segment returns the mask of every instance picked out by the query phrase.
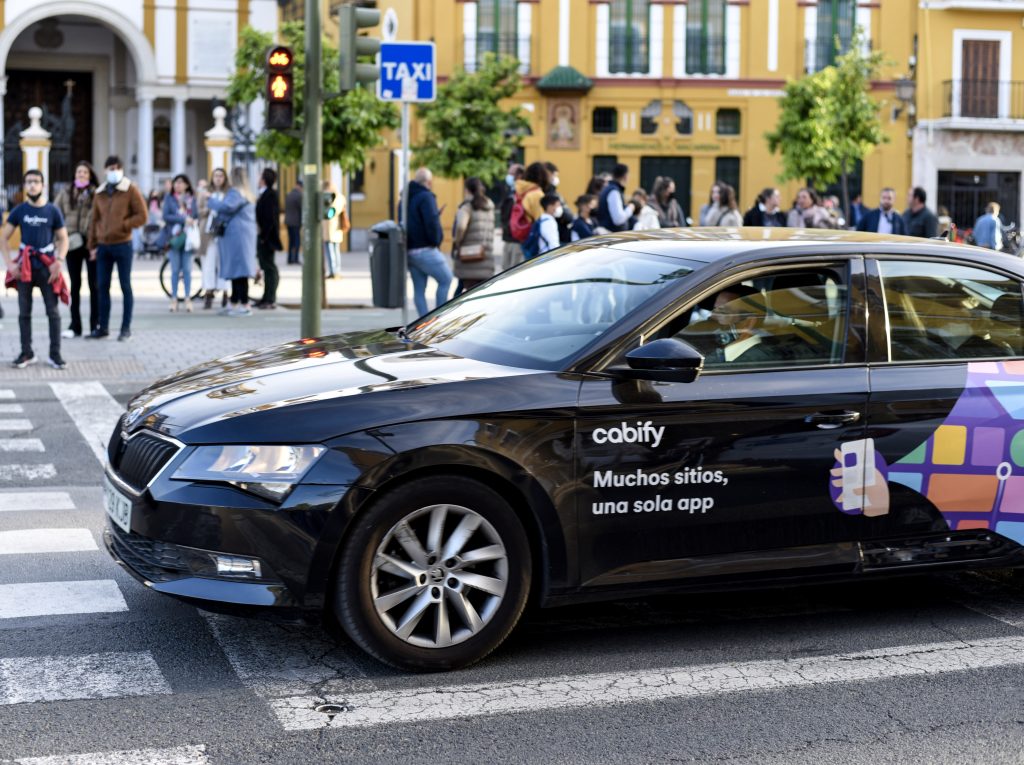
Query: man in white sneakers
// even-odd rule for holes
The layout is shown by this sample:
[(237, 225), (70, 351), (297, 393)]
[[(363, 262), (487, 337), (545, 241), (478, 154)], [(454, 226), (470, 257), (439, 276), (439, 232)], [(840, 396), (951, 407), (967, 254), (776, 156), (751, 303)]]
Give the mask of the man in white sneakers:
[[(62, 267), (67, 253), (69, 240), (63, 217), (59, 209), (46, 199), (43, 175), (37, 170), (29, 170), (24, 174), (23, 187), (26, 200), (12, 209), (0, 233), (0, 251), (7, 269), (6, 286), (16, 286), (18, 294), (21, 352), (12, 365), (17, 368), (23, 368), (37, 361), (32, 348), (31, 325), (32, 297), (33, 288), (38, 287), (42, 294), (49, 325), (49, 364), (56, 369), (64, 369), (66, 365), (60, 353), (61, 332), (57, 301), (69, 302), (69, 293), (62, 275)], [(12, 259), (8, 242), (16, 227), (20, 228), (21, 243), (17, 257)]]

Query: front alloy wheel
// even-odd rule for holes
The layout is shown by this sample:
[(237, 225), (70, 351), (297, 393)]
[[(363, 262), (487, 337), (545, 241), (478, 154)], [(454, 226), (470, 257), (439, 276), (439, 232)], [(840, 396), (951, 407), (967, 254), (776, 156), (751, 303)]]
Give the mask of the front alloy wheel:
[(421, 670), (450, 669), (477, 661), (496, 647), (509, 633), (522, 612), (529, 586), (530, 560), (525, 534), (514, 512), (500, 496), (484, 486), (466, 478), (421, 479), (386, 495), (359, 520), (343, 551), (336, 605), (342, 626), (359, 645), (382, 660), (403, 668)]

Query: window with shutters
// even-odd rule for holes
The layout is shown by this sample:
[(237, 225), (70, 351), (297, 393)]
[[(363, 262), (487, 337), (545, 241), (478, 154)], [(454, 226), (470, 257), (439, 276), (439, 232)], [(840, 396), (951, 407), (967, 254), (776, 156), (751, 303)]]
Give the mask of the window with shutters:
[(726, 74), (726, 0), (690, 0), (687, 8), (686, 31), (686, 74)]
[(815, 71), (834, 64), (836, 57), (849, 51), (855, 27), (856, 0), (819, 0), (817, 8), (817, 17), (815, 63)]
[(992, 118), (999, 116), (1000, 60), (1000, 40), (991, 40), (966, 39), (962, 41), (961, 60), (960, 117)]
[(650, 70), (649, 41), (650, 35), (650, 0), (612, 0), (610, 8), (609, 72), (613, 74), (648, 74)]
[(484, 54), (493, 53), (499, 56), (509, 56), (516, 57), (518, 53), (517, 14), (517, 0), (477, 0), (477, 39), (476, 43), (477, 61), (481, 60)]
[(597, 107), (593, 109), (592, 120), (592, 131), (595, 133), (601, 133), (612, 134), (617, 132), (617, 110), (612, 107)]

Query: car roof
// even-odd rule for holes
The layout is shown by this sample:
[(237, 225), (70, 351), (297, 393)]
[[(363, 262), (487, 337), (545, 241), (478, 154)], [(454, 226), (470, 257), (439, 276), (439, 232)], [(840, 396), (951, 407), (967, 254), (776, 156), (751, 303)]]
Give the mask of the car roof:
[(604, 246), (620, 250), (680, 258), (707, 263), (729, 256), (763, 254), (781, 254), (779, 250), (791, 251), (794, 255), (815, 252), (822, 255), (859, 253), (959, 257), (971, 260), (1008, 259), (1004, 266), (1021, 265), (1021, 260), (989, 249), (947, 242), (943, 240), (842, 230), (745, 227), (703, 227), (699, 228), (679, 228), (629, 232), (592, 237), (577, 244), (591, 246)]

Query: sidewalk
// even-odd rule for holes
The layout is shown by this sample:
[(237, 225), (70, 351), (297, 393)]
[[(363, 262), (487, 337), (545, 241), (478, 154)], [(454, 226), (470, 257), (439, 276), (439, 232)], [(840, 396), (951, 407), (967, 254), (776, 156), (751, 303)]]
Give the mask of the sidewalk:
[[(0, 291), (5, 318), (0, 319), (0, 383), (61, 380), (113, 380), (142, 386), (160, 377), (201, 362), (255, 348), (290, 341), (300, 337), (301, 266), (283, 265), (285, 254), (277, 254), (281, 275), (277, 311), (253, 311), (252, 316), (232, 317), (218, 315), (219, 295), (213, 310), (203, 310), (201, 300), (194, 303), (194, 313), (169, 313), (169, 299), (162, 293), (158, 278), (161, 261), (136, 258), (131, 279), (135, 301), (131, 342), (117, 342), (122, 300), (115, 276), (112, 292), (111, 336), (102, 340), (62, 339), (62, 353), (69, 366), (64, 370), (54, 370), (46, 364), (48, 344), (47, 327), (41, 298), (36, 292), (33, 308), (33, 348), (40, 362), (21, 371), (8, 366), (20, 350), (15, 292)], [(325, 282), (330, 308), (321, 312), (322, 335), (401, 324), (401, 310), (372, 308), (368, 253), (342, 253), (342, 278)], [(61, 305), (62, 329), (69, 325), (68, 307)], [(83, 285), (84, 321), (88, 321), (87, 287)], [(251, 289), (253, 300), (258, 300), (263, 288), (259, 285)], [(411, 285), (407, 291), (411, 303)]]

